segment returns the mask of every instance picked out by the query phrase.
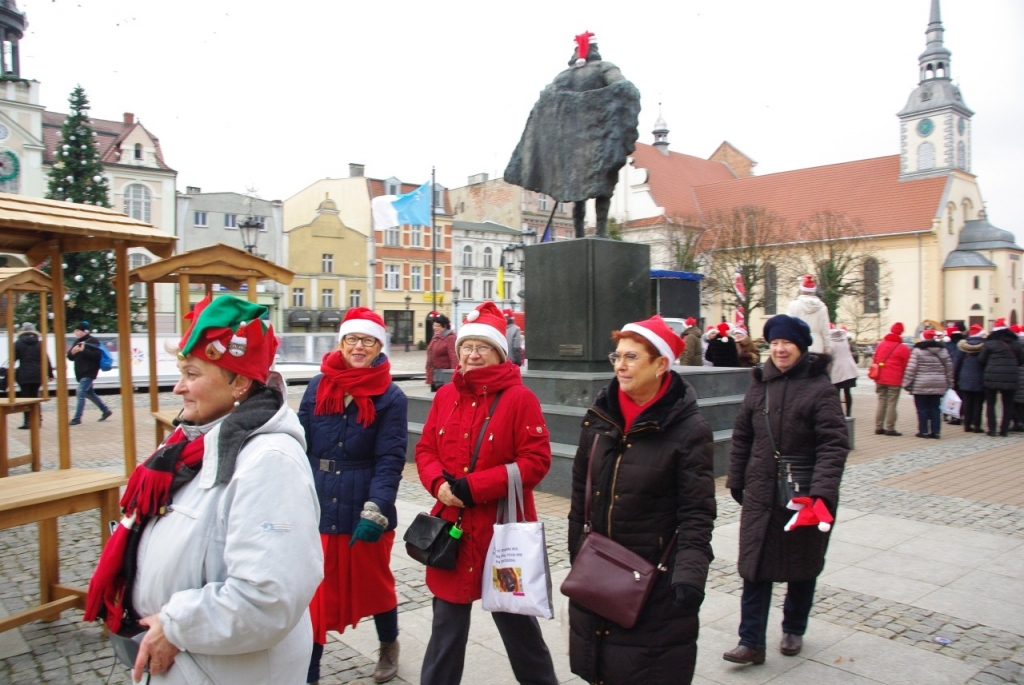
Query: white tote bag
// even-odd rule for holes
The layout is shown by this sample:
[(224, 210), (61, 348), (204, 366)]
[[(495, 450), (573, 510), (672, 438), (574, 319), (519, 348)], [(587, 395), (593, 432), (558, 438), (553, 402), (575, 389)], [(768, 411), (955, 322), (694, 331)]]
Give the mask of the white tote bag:
[(940, 405), (941, 413), (950, 416), (959, 417), (962, 404), (961, 398), (958, 395), (952, 388), (948, 388), (942, 399)]
[(517, 511), (525, 512), (521, 476), (517, 464), (507, 464), (509, 487), (507, 498), (499, 503), (497, 519), (493, 529), (493, 536), (485, 558), (482, 582), (482, 606), (484, 610), (548, 618), (553, 618), (552, 587), (546, 545), (544, 526), (541, 522), (518, 522)]

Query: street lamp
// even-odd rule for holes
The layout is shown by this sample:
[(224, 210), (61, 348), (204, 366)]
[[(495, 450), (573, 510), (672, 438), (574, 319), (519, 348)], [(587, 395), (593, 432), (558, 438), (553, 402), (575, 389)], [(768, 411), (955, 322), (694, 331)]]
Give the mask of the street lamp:
[[(405, 341), (405, 352), (410, 352), (410, 339), (412, 326), (409, 317), (406, 317), (406, 321), (408, 328), (406, 332)], [(412, 298), (409, 294), (404, 297), (405, 308), (408, 312)]]
[(458, 331), (458, 307), (461, 290), (457, 285), (451, 289), (452, 291), (453, 313), (452, 322), (455, 326), (455, 330)]
[(537, 234), (535, 230), (530, 229), (523, 232), (520, 242), (516, 244), (510, 244), (502, 248), (502, 260), (505, 266), (505, 270), (511, 273), (522, 273), (524, 268), (525, 248), (528, 245), (533, 244)]
[(244, 248), (252, 255), (256, 255), (257, 242), (259, 233), (263, 230), (264, 224), (261, 218), (250, 215), (238, 225), (242, 239)]

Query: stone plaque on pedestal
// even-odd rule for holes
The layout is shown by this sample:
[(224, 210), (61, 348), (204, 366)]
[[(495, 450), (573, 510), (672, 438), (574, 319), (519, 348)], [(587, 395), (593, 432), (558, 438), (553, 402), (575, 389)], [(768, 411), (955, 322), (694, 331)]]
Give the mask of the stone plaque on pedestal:
[(648, 245), (591, 237), (561, 242), (550, 242), (527, 246), (525, 253), (525, 286), (526, 348), (529, 371), (610, 372), (607, 355), (615, 349), (610, 337), (611, 332), (630, 322), (650, 317), (650, 258)]

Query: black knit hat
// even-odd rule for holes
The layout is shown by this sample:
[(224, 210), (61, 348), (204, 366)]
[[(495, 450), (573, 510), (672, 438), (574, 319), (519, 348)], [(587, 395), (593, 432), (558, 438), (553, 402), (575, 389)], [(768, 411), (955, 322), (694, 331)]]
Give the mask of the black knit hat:
[(807, 323), (801, 319), (783, 314), (779, 314), (773, 317), (766, 322), (764, 329), (764, 339), (769, 343), (775, 339), (784, 339), (796, 344), (802, 353), (806, 353), (813, 340), (811, 332)]
[(74, 330), (79, 330), (83, 331), (87, 333), (89, 332), (89, 321), (83, 321), (75, 326)]

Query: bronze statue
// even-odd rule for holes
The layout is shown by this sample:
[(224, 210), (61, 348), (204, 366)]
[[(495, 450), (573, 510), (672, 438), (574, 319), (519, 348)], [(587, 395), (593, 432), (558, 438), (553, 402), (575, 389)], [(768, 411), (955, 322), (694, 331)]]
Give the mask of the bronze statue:
[(576, 237), (583, 237), (586, 199), (596, 198), (597, 236), (607, 238), (607, 216), (618, 173), (636, 147), (640, 94), (634, 85), (625, 79), (617, 66), (601, 59), (593, 33), (586, 32), (576, 37), (577, 47), (569, 63), (570, 68), (562, 72), (543, 90), (528, 119), (521, 139), (504, 172), (504, 179), (510, 183), (548, 195), (560, 202), (574, 202), (573, 219)]

